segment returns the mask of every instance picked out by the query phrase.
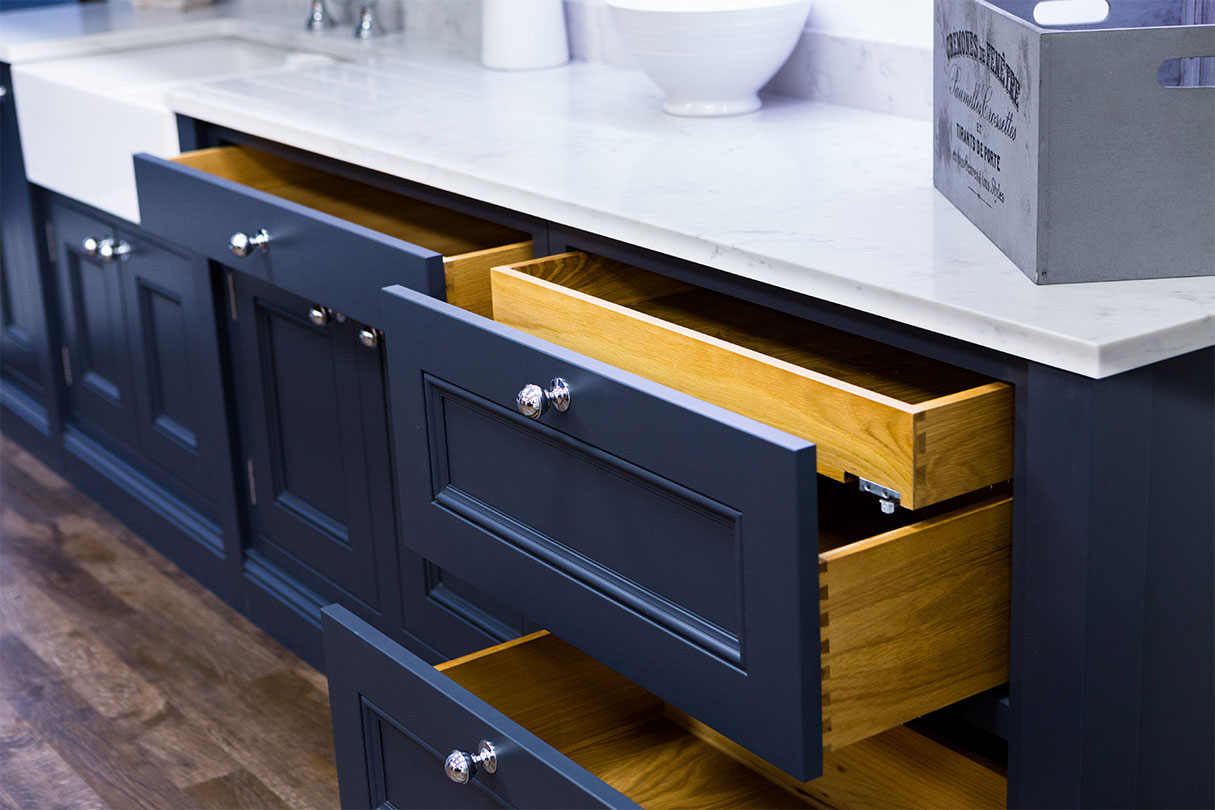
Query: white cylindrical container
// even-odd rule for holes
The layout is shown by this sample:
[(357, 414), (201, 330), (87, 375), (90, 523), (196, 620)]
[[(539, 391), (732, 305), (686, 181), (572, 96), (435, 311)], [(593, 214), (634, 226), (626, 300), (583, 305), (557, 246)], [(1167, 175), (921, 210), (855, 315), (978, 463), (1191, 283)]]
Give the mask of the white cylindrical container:
[(526, 70), (548, 68), (566, 64), (570, 60), (563, 0), (482, 0), (482, 64), (488, 68), (502, 70)]

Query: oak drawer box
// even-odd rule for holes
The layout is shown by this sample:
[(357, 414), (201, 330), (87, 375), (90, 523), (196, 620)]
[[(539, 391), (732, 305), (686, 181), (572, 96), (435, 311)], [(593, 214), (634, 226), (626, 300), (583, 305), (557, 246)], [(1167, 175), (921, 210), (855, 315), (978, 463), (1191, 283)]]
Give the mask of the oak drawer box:
[[(1011, 499), (1001, 492), (983, 492), (914, 513), (881, 514), (871, 497), (818, 475), (813, 443), (403, 287), (385, 290), (384, 329), (405, 544), (800, 780), (820, 774), (823, 750), (833, 750), (1007, 680), (1008, 582)], [(551, 408), (534, 420), (517, 411), (516, 393), (528, 382), (546, 386), (551, 378), (564, 378), (570, 392), (569, 409)]]
[(570, 253), (492, 270), (494, 317), (500, 322), (764, 422), (816, 443), (819, 472), (840, 480), (855, 475), (899, 494), (904, 507), (920, 508), (1012, 477), (1012, 387), (946, 364), (610, 260), (581, 253)]
[(399, 283), (439, 297), (449, 294), (460, 301), (489, 297), (485, 270), (491, 266), (532, 257), (529, 235), (503, 226), (339, 176), (245, 146), (222, 146), (188, 153), (166, 160), (143, 154), (134, 156), (142, 226), (166, 239), (366, 323), (377, 323), (379, 288)]
[[(899, 728), (833, 756), (829, 775), (803, 786), (753, 765), (718, 736), (670, 708), (659, 699), (553, 636), (540, 632), (432, 668), (342, 608), (333, 605), (324, 611), (326, 655), (342, 805), (350, 808), (523, 807), (769, 808), (814, 806), (1003, 807), (1004, 779), (997, 773), (907, 729)], [(453, 765), (479, 758), (462, 784), (446, 775), (448, 755), (462, 750)], [(484, 757), (481, 740), (493, 748), (492, 760)]]

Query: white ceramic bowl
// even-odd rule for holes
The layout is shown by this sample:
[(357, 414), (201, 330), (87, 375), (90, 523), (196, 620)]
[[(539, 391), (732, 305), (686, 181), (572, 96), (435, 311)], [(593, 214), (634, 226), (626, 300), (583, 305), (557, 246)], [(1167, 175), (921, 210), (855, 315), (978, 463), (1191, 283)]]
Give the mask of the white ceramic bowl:
[(642, 69), (666, 94), (665, 112), (686, 116), (717, 116), (745, 114), (760, 109), (759, 90), (788, 58), (797, 43), (808, 15), (811, 0), (607, 0), (618, 29)]

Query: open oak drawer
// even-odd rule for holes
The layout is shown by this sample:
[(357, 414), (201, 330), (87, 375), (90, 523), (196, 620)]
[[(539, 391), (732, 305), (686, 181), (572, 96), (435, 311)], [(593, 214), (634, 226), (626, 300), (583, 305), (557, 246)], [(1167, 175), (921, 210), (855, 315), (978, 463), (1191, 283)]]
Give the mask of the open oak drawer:
[(903, 507), (915, 509), (1012, 478), (1012, 387), (953, 366), (611, 260), (582, 253), (569, 253), (492, 270), (494, 316), (498, 321), (816, 442), (819, 472), (836, 479), (861, 478), (894, 492)]
[[(526, 233), (306, 166), (284, 158), (244, 146), (226, 146), (190, 152), (168, 160), (142, 154), (134, 157), (142, 227), (171, 241), (368, 324), (378, 323), (378, 291), (389, 284), (402, 284), (438, 297), (446, 296), (475, 311), (488, 311), (488, 267), (532, 257), (532, 244)], [(264, 232), (268, 241), (259, 245), (258, 236)]]
[[(1004, 804), (1004, 780), (998, 773), (907, 729), (898, 728), (835, 755), (825, 778), (803, 785), (743, 764), (728, 742), (554, 636), (540, 632), (432, 668), (347, 611), (333, 605), (324, 611), (325, 651), (342, 805), (349, 808), (522, 807), (772, 808), (777, 807), (998, 807)], [(482, 763), (463, 784), (446, 775), (445, 758), (454, 749), (477, 755), (482, 739), (494, 748), (492, 771)]]
[[(1007, 492), (983, 491), (929, 509), (883, 516), (870, 496), (816, 474), (815, 446), (803, 439), (407, 289), (386, 289), (384, 323), (402, 526), (403, 543), (800, 780), (820, 774), (823, 754), (1007, 680), (1010, 502)], [(517, 411), (516, 394), (527, 382), (542, 384), (563, 377), (571, 393), (569, 407), (529, 419)]]

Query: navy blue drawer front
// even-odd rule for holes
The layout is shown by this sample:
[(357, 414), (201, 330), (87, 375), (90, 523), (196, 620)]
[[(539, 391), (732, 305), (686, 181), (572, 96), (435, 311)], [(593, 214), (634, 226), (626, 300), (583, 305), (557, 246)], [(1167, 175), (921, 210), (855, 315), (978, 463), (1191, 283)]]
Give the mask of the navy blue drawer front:
[[(361, 321), (374, 324), (379, 310), (378, 290), (385, 285), (402, 284), (441, 297), (444, 293), (444, 259), (438, 253), (251, 187), (194, 168), (141, 153), (134, 158), (142, 227), (171, 241)], [(269, 236), (268, 251), (253, 247), (247, 256), (239, 257), (230, 250), (229, 241), (236, 232), (252, 236), (264, 229)]]
[[(389, 807), (405, 810), (413, 808), (532, 808), (634, 807), (638, 806), (496, 709), (480, 699), (343, 608), (335, 605), (323, 609), (324, 643), (342, 807), (350, 808)], [(481, 739), (490, 739), (497, 751), (500, 765), (494, 774), (479, 773), (467, 784), (455, 784), (444, 773), (444, 760), (453, 747), (475, 748)]]
[[(815, 459), (812, 444), (403, 288), (386, 290), (383, 318), (405, 544), (798, 778), (813, 778), (821, 768)], [(546, 385), (553, 376), (568, 380), (572, 407), (532, 421), (516, 412), (515, 395), (527, 383)]]

